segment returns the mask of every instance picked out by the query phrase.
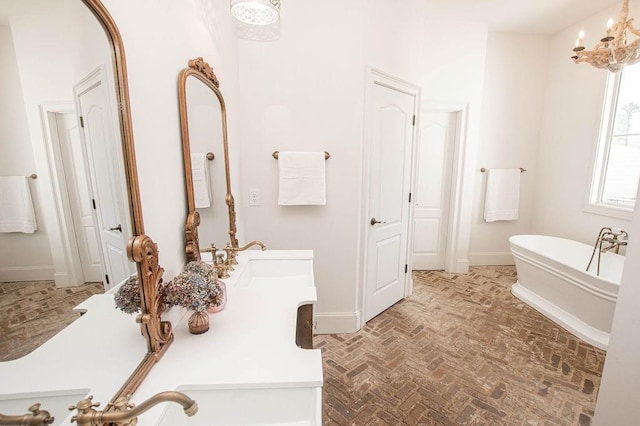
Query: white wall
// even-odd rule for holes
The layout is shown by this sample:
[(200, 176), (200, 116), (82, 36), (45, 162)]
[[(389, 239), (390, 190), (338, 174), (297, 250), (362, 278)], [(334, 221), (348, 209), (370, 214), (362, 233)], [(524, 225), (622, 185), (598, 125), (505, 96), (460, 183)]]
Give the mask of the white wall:
[(537, 182), (532, 229), (534, 233), (564, 237), (592, 244), (602, 226), (613, 226), (625, 229), (629, 226), (629, 221), (602, 216), (582, 211), (586, 206), (602, 110), (607, 72), (597, 70), (586, 64), (575, 64), (570, 60), (571, 52), (580, 29), (585, 28), (585, 45), (590, 49), (604, 32), (604, 25), (609, 17), (619, 15), (618, 6), (606, 10), (553, 36), (551, 40), (547, 85), (538, 156)]
[[(15, 175), (27, 176), (37, 172), (32, 149), (29, 139), (29, 132), (24, 101), (10, 26), (0, 26), (0, 102), (0, 174), (4, 176)], [(37, 280), (53, 278), (53, 261), (50, 253), (47, 226), (43, 218), (39, 181), (30, 180), (30, 184), (38, 228), (37, 232), (33, 234), (12, 233), (8, 234), (0, 233), (0, 281)]]
[(186, 260), (184, 249), (184, 227), (187, 213), (177, 94), (177, 81), (180, 70), (186, 67), (188, 60), (200, 56), (210, 63), (221, 82), (221, 89), (227, 104), (229, 119), (229, 136), (231, 143), (232, 171), (234, 178), (233, 186), (237, 188), (239, 163), (237, 128), (237, 54), (236, 40), (231, 23), (228, 0), (192, 0), (180, 2), (165, 0), (146, 0), (131, 2), (103, 0), (118, 26), (123, 39), (127, 63), (134, 137), (145, 227), (145, 232), (159, 245), (160, 263), (165, 269), (165, 281), (181, 272)]
[[(508, 241), (509, 236), (531, 232), (535, 188), (538, 177), (537, 156), (547, 76), (549, 37), (496, 33), (489, 33), (487, 48), (485, 79), (483, 92), (480, 143), (474, 173), (476, 177), (473, 207), (471, 239), (469, 258), (472, 265), (513, 264)], [(521, 177), (520, 208), (518, 220), (486, 223), (483, 217), (487, 174), (479, 171), (483, 168), (523, 168), (527, 170)]]
[[(640, 417), (640, 392), (637, 387), (640, 382), (640, 370), (637, 365), (640, 355), (640, 288), (638, 284), (638, 276), (640, 276), (640, 245), (632, 243), (628, 248), (611, 331), (610, 339), (596, 405), (594, 424), (601, 425), (633, 426), (637, 424)], [(628, 229), (634, 241), (638, 241), (634, 236), (640, 235), (640, 206), (636, 205), (633, 221)]]
[[(266, 43), (239, 41), (240, 98), (242, 123), (242, 191), (237, 193), (246, 222), (245, 227), (247, 239), (260, 239), (271, 249), (313, 249), (315, 254), (315, 275), (319, 298), (316, 308), (319, 332), (347, 332), (357, 330), (359, 311), (358, 243), (361, 226), (361, 180), (365, 79), (366, 66), (372, 66), (423, 87), (422, 98), (443, 101), (461, 101), (472, 105), (469, 122), (470, 147), (475, 150), (484, 64), (486, 26), (470, 23), (464, 33), (448, 34), (451, 22), (443, 22), (436, 17), (425, 18), (429, 12), (419, 0), (401, 8), (390, 0), (344, 2), (330, 0), (322, 2), (302, 1), (288, 3), (282, 7), (281, 37), (278, 41)], [(332, 157), (327, 161), (327, 205), (323, 207), (311, 206), (285, 207), (277, 206), (277, 162), (270, 156), (274, 150), (329, 151)], [(247, 189), (260, 189), (263, 204), (258, 207), (247, 207)], [(473, 184), (465, 187), (469, 204)]]
[[(50, 214), (56, 205), (57, 201), (49, 175), (48, 160), (50, 155), (45, 146), (39, 106), (44, 103), (73, 102), (72, 86), (75, 82), (72, 61), (68, 47), (73, 41), (68, 36), (69, 22), (65, 17), (61, 1), (57, 13), (10, 17), (10, 25), (15, 48), (19, 77), (28, 127), (28, 132), (24, 136), (32, 153), (31, 161), (37, 166), (38, 179), (32, 183), (32, 188), (37, 185), (39, 197), (35, 202), (41, 204), (42, 212), (39, 218), (38, 233), (42, 232), (47, 239), (47, 245), (42, 244), (39, 249), (28, 253), (36, 263), (40, 259), (52, 260), (53, 274), (38, 279), (54, 279), (57, 285), (65, 286), (69, 285), (66, 265), (60, 253), (52, 252), (50, 243), (61, 240), (64, 236), (60, 231), (56, 217)], [(22, 275), (23, 280), (32, 279), (27, 275)]]

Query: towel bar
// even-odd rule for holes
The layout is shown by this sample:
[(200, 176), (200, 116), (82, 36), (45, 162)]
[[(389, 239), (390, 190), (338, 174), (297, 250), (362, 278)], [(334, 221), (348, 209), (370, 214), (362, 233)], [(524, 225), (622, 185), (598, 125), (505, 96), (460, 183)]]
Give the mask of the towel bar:
[[(479, 170), (483, 173), (487, 171), (489, 169), (487, 169), (483, 167)], [(521, 167), (519, 168), (521, 173), (523, 173), (527, 171), (527, 170)]]
[[(272, 155), (274, 157), (272, 158), (278, 159), (279, 151), (274, 151)], [(328, 160), (330, 158), (330, 154), (326, 151), (325, 152), (325, 160)]]

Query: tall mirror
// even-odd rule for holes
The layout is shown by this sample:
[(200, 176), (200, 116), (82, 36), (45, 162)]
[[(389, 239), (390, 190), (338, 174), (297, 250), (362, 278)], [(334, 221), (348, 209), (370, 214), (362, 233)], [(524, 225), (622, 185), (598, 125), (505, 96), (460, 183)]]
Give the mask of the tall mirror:
[(189, 260), (200, 260), (200, 243), (204, 246), (215, 244), (221, 249), (228, 243), (237, 249), (238, 243), (236, 236), (235, 205), (231, 191), (225, 101), (219, 89), (219, 82), (211, 68), (201, 57), (189, 62), (189, 67), (181, 72), (178, 85), (184, 160), (187, 187), (188, 219), (186, 228), (187, 242), (187, 255)]
[[(172, 338), (170, 325), (160, 322), (156, 290), (163, 270), (157, 265), (156, 245), (144, 233), (131, 125), (124, 53), (118, 29), (100, 0), (0, 0), (0, 171), (4, 194), (14, 191), (30, 201), (18, 218), (23, 227), (0, 226), (0, 327), (0, 361), (14, 360), (29, 353), (77, 318), (79, 314), (58, 315), (57, 304), (68, 309), (94, 293), (107, 292), (134, 273), (138, 273), (142, 304), (140, 345), (151, 355), (167, 348)], [(45, 307), (34, 306), (35, 294), (46, 295)], [(146, 372), (155, 360), (148, 356), (139, 369)], [(121, 393), (131, 393), (132, 387), (125, 385)]]

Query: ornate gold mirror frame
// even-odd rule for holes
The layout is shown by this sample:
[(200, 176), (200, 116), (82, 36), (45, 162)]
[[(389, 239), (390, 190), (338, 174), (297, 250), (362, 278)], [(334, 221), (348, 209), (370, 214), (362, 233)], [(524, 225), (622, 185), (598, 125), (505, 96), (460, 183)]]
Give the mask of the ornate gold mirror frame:
[(113, 19), (100, 0), (82, 0), (104, 29), (111, 48), (112, 61), (119, 109), (119, 124), (121, 132), (125, 174), (128, 188), (129, 209), (131, 217), (132, 236), (126, 249), (130, 260), (137, 263), (138, 282), (141, 299), (141, 313), (136, 320), (140, 324), (142, 333), (147, 342), (147, 353), (136, 369), (113, 398), (113, 403), (118, 397), (133, 394), (152, 367), (162, 356), (173, 340), (170, 322), (161, 321), (160, 315), (165, 308), (158, 293), (158, 287), (161, 281), (164, 270), (159, 266), (157, 245), (144, 233), (144, 229), (133, 137), (125, 56), (121, 35)]
[(186, 83), (189, 76), (195, 77), (203, 83), (214, 92), (220, 104), (222, 125), (226, 187), (225, 201), (228, 207), (230, 244), (234, 248), (238, 248), (235, 205), (234, 199), (231, 190), (226, 112), (225, 101), (219, 89), (219, 81), (209, 64), (200, 57), (188, 61), (188, 67), (180, 72), (178, 85), (180, 117), (184, 165), (187, 195), (188, 213), (187, 222), (185, 227), (186, 239), (186, 253), (189, 261), (201, 260), (199, 247), (198, 228), (200, 221), (200, 214), (196, 211), (192, 169), (191, 148), (190, 144), (186, 92)]

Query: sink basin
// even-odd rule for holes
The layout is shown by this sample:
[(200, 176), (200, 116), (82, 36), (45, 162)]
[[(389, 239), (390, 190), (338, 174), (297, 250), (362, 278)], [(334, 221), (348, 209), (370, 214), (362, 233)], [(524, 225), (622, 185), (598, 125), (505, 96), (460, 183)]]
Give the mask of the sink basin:
[(286, 425), (295, 426), (302, 425), (321, 426), (321, 387), (268, 388), (218, 389), (196, 389), (184, 387), (177, 389), (196, 401), (199, 408), (198, 413), (192, 417), (187, 417), (179, 404), (168, 404), (156, 426), (176, 426), (187, 425), (192, 426), (241, 425), (247, 426)]
[(266, 286), (289, 284), (307, 287), (314, 287), (313, 274), (313, 263), (312, 259), (250, 259), (235, 283), (235, 287)]
[(7, 415), (23, 415), (28, 413), (28, 408), (35, 403), (41, 403), (40, 409), (47, 411), (55, 418), (54, 425), (62, 424), (63, 421), (72, 414), (68, 407), (75, 405), (89, 394), (89, 389), (75, 389), (73, 390), (59, 390), (47, 392), (39, 392), (18, 394), (0, 395), (0, 413)]

